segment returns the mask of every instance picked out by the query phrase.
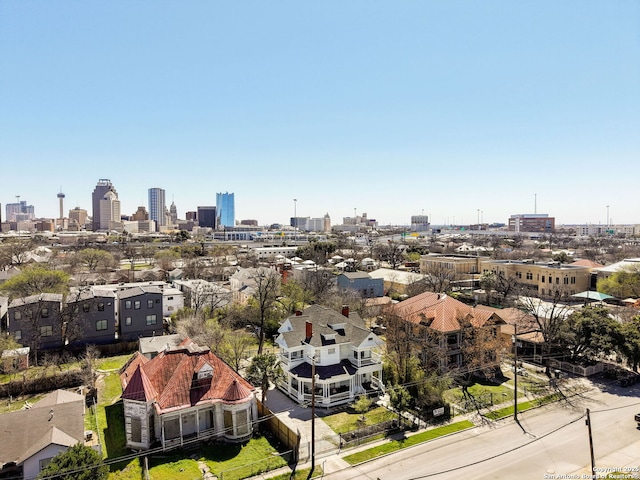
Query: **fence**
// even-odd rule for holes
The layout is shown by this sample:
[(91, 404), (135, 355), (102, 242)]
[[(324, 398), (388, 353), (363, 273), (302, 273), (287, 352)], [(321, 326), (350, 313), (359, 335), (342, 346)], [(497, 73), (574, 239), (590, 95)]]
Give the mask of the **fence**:
[(399, 425), (397, 419), (393, 419), (373, 425), (365, 426), (347, 432), (340, 435), (341, 448), (348, 448), (357, 446), (371, 441), (373, 437), (384, 435), (403, 429), (403, 426)]
[(258, 415), (263, 425), (278, 438), (278, 440), (288, 448), (294, 452), (292, 462), (296, 462), (298, 458), (298, 452), (300, 444), (300, 434), (292, 430), (283, 422), (274, 415), (263, 403), (259, 401), (257, 402), (258, 410)]
[(548, 365), (552, 368), (558, 369), (563, 371), (568, 372), (585, 377), (593, 375), (604, 371), (605, 365), (602, 363), (598, 363), (592, 366), (584, 367), (567, 362), (562, 362), (554, 360), (550, 360)]

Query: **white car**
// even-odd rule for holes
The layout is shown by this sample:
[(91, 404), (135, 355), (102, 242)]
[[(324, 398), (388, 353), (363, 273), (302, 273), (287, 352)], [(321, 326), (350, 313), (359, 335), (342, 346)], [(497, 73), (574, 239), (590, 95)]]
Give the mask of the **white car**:
[(528, 372), (525, 368), (521, 367), (516, 368), (512, 366), (512, 371), (516, 372), (518, 375), (527, 377), (528, 376)]

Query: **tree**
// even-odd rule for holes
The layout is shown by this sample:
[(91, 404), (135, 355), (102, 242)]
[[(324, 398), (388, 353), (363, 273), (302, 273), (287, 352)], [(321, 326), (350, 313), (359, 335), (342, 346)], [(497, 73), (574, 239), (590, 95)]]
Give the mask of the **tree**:
[(212, 352), (217, 354), (222, 350), (222, 346), (226, 336), (232, 333), (220, 325), (217, 319), (204, 319), (198, 316), (188, 316), (177, 321), (176, 330), (182, 335), (191, 339), (199, 345), (205, 345), (210, 347)]
[(112, 254), (104, 250), (92, 248), (88, 248), (80, 251), (76, 254), (78, 260), (82, 264), (90, 271), (96, 271), (98, 268), (105, 269), (110, 267), (114, 264), (115, 260)]
[(267, 392), (271, 384), (275, 384), (285, 376), (279, 362), (277, 355), (273, 353), (267, 353), (254, 356), (247, 370), (247, 378), (255, 385), (261, 386), (261, 403), (265, 403)]
[(570, 314), (560, 328), (560, 337), (561, 345), (568, 350), (573, 361), (581, 357), (592, 359), (608, 355), (615, 349), (620, 330), (618, 322), (612, 318), (606, 308), (588, 306)]
[(366, 419), (365, 415), (370, 409), (373, 403), (372, 399), (365, 395), (360, 395), (357, 400), (353, 404), (353, 408), (355, 412), (361, 415), (360, 422), (364, 423)]
[(277, 271), (268, 268), (262, 267), (254, 270), (250, 277), (254, 284), (255, 291), (253, 297), (256, 307), (256, 316), (253, 322), (256, 328), (256, 333), (259, 342), (258, 349), (258, 354), (262, 354), (265, 338), (265, 329), (268, 317), (272, 310), (273, 305), (277, 298), (278, 298), (281, 280)]
[(313, 260), (316, 264), (321, 265), (326, 264), (330, 254), (332, 254), (337, 248), (336, 244), (332, 242), (326, 242), (314, 240), (310, 241), (306, 245), (298, 247), (295, 254), (305, 260)]
[(638, 367), (640, 363), (640, 316), (637, 316), (629, 322), (623, 324), (620, 328), (620, 339), (618, 349), (621, 355), (626, 359), (628, 364), (630, 365), (634, 372), (638, 372)]
[(109, 475), (109, 467), (105, 465), (99, 453), (95, 450), (81, 443), (77, 443), (65, 451), (61, 452), (52, 459), (49, 463), (39, 474), (37, 478), (42, 480), (46, 479), (67, 480), (106, 480)]
[(230, 332), (226, 336), (222, 347), (221, 356), (237, 373), (240, 369), (240, 364), (242, 360), (246, 359), (246, 354), (247, 350), (250, 346), (254, 345), (254, 341), (253, 337), (247, 334), (239, 332)]
[(25, 263), (28, 258), (28, 252), (33, 248), (34, 244), (32, 240), (28, 238), (18, 238), (14, 239), (10, 239), (6, 240), (0, 244), (0, 270), (8, 266), (19, 266)]
[(323, 268), (318, 268), (311, 270), (304, 270), (302, 274), (301, 283), (304, 290), (309, 292), (315, 302), (320, 304), (324, 303), (325, 299), (332, 294), (335, 289), (336, 283), (336, 277), (331, 271)]
[(621, 299), (628, 298), (636, 298), (640, 297), (640, 267), (636, 266), (630, 266), (622, 269), (612, 274), (612, 275), (597, 282), (597, 291), (608, 294)]
[(404, 247), (399, 243), (389, 239), (386, 244), (382, 243), (378, 244), (373, 247), (373, 253), (377, 256), (378, 260), (386, 262), (390, 268), (395, 270), (404, 260)]
[(289, 315), (295, 313), (296, 310), (303, 309), (305, 305), (309, 304), (312, 300), (312, 296), (310, 292), (304, 289), (300, 283), (294, 280), (288, 280), (287, 282), (282, 284), (280, 292), (282, 296), (278, 298), (278, 302), (282, 305), (285, 315)]
[(571, 313), (571, 309), (567, 304), (563, 302), (567, 297), (566, 291), (561, 290), (556, 290), (554, 296), (547, 302), (535, 297), (527, 296), (519, 296), (517, 302), (517, 306), (526, 314), (530, 315), (535, 321), (536, 330), (543, 336), (542, 355), (547, 356), (554, 350), (559, 349), (560, 339), (560, 329), (567, 316)]
[(174, 268), (176, 263), (180, 258), (180, 254), (176, 251), (172, 249), (158, 250), (154, 255), (154, 259), (159, 268), (166, 274)]
[(412, 398), (408, 390), (404, 386), (400, 385), (397, 385), (389, 389), (390, 406), (398, 412), (398, 423), (400, 426), (401, 422), (402, 414), (408, 409), (411, 404)]
[(448, 268), (443, 262), (427, 262), (426, 265), (424, 281), (426, 286), (426, 290), (437, 293), (448, 293), (451, 289), (453, 282), (457, 280), (458, 276), (454, 269)]
[(69, 275), (64, 272), (56, 270), (52, 270), (45, 266), (41, 265), (35, 265), (26, 268), (20, 273), (12, 277), (0, 285), (0, 290), (8, 294), (11, 299), (25, 297), (42, 293), (60, 293), (64, 294), (68, 291)]

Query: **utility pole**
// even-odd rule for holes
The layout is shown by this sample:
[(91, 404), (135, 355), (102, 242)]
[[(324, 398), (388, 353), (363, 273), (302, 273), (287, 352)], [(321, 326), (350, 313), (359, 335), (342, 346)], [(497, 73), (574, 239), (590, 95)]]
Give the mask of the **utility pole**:
[(311, 386), (312, 390), (311, 403), (311, 464), (311, 470), (309, 474), (308, 479), (312, 478), (315, 467), (315, 387), (316, 373), (315, 354), (311, 357), (312, 363), (312, 377)]
[(517, 324), (514, 323), (514, 334), (513, 338), (514, 350), (514, 420), (518, 423), (517, 410), (517, 397), (518, 391), (517, 387), (518, 369), (518, 359), (517, 352), (518, 348), (517, 337)]
[(590, 446), (591, 470), (591, 474), (590, 478), (596, 478), (595, 467), (594, 451), (593, 446), (593, 442), (591, 425), (590, 416), (590, 409), (586, 408), (586, 415), (587, 417), (585, 422), (588, 427), (589, 442)]

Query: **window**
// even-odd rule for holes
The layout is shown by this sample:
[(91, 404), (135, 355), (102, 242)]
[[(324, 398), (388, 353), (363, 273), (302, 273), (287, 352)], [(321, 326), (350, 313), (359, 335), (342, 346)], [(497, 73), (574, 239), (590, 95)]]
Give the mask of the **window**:
[(127, 326), (131, 326), (132, 324), (132, 317), (126, 317), (125, 320), (125, 325)]
[(167, 297), (168, 302), (169, 301), (172, 301), (173, 299), (173, 297), (171, 296), (169, 297)]
[(577, 277), (573, 276), (571, 278), (571, 284), (575, 284), (576, 282), (576, 278)]
[(131, 309), (132, 305), (132, 302), (130, 300), (126, 300), (128, 301), (125, 301), (125, 309)]
[(568, 285), (569, 284), (569, 280), (568, 277), (564, 277), (563, 279), (563, 283), (564, 285)]
[(40, 471), (41, 471), (46, 468), (51, 461), (53, 457), (48, 457), (50, 458), (47, 458), (39, 460), (39, 467)]
[(22, 335), (21, 330), (16, 330), (14, 333), (14, 337), (16, 341), (18, 341), (22, 339)]
[(149, 325), (156, 325), (157, 321), (157, 316), (154, 314), (150, 315), (147, 315), (146, 318), (146, 324)]
[(556, 277), (556, 284), (559, 284), (560, 282), (560, 278), (558, 277)]
[(134, 309), (140, 309), (141, 307), (141, 302), (139, 301), (135, 301), (134, 304)]
[(107, 330), (107, 320), (105, 319), (101, 319), (103, 320), (97, 320), (96, 323), (96, 331)]
[(48, 337), (52, 336), (52, 326), (41, 326), (40, 329), (40, 335), (43, 337)]
[(152, 300), (148, 300), (147, 303), (147, 308), (153, 308), (154, 304), (154, 301)]
[(104, 302), (99, 302), (97, 306), (98, 311), (104, 311), (105, 307), (105, 306)]
[(49, 309), (47, 308), (42, 308), (41, 311), (41, 317), (44, 318), (48, 318), (49, 316)]
[(142, 423), (140, 418), (136, 417), (131, 417), (131, 441), (135, 443), (140, 443), (142, 440)]
[(84, 303), (86, 304), (83, 304), (83, 311), (86, 313), (90, 311), (90, 305), (88, 303)]
[(328, 354), (332, 355), (335, 354), (336, 349), (334, 348), (329, 348), (328, 350)]
[(14, 320), (21, 320), (22, 316), (21, 312), (20, 311), (16, 311), (15, 313), (14, 311)]

